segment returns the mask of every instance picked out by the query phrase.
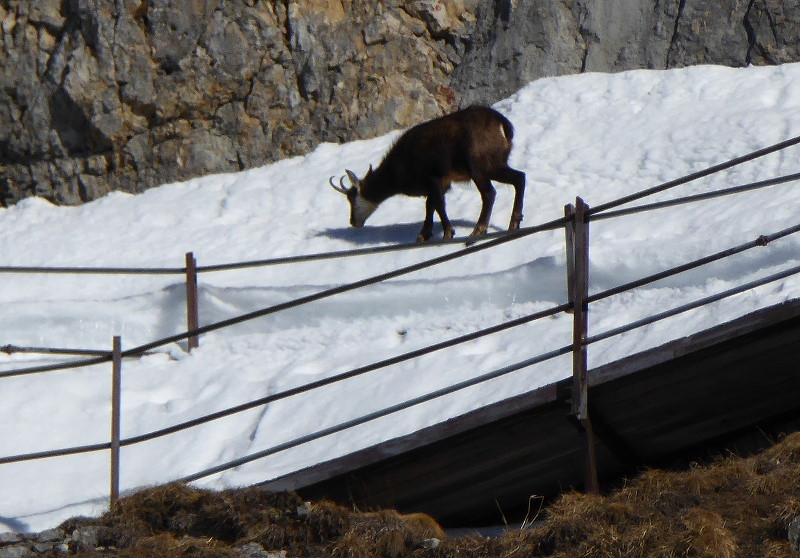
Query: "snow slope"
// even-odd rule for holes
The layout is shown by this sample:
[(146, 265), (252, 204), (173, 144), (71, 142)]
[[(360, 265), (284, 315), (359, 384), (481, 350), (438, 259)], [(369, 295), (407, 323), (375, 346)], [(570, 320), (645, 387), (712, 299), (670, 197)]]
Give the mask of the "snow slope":
[[(123, 365), (122, 437), (138, 435), (565, 302), (564, 239), (561, 231), (540, 234), (368, 288), (205, 335), (191, 355), (177, 344)], [(517, 127), (511, 165), (526, 172), (525, 226), (556, 219), (578, 195), (594, 206), (800, 134), (800, 64), (779, 67), (736, 69), (706, 66), (674, 70), (581, 75), (537, 80), (497, 106)], [(424, 213), (423, 200), (397, 197), (384, 203), (361, 230), (347, 227), (347, 201), (328, 187), (327, 178), (349, 168), (361, 175), (382, 156), (398, 133), (343, 145), (323, 144), (311, 154), (240, 173), (210, 176), (160, 187), (135, 196), (118, 193), (79, 207), (57, 207), (37, 198), (0, 211), (0, 266), (183, 267), (183, 253), (193, 251), (200, 266), (414, 241)], [(179, 478), (570, 343), (571, 318), (557, 316), (170, 436), (122, 449), (122, 490)], [(109, 349), (113, 335), (120, 335), (125, 349), (185, 330), (183, 278), (179, 275), (68, 275), (0, 274), (0, 345)], [(800, 187), (793, 182), (739, 195), (591, 224), (591, 289), (596, 292), (796, 224)], [(0, 379), (0, 457), (109, 440), (110, 365)], [(199, 485), (220, 488), (257, 482), (412, 431), (570, 374), (568, 359), (556, 359), (363, 426), (199, 481)], [(200, 274), (200, 324), (210, 323), (451, 252), (459, 245), (291, 265)], [(35, 531), (50, 527), (72, 515), (103, 513), (108, 497), (108, 452), (0, 466), (0, 530)], [(800, 263), (800, 240), (796, 234), (762, 248), (592, 305), (589, 329), (599, 332)], [(792, 277), (592, 346), (588, 354), (593, 367), (800, 295), (800, 277)], [(668, 199), (798, 172), (800, 148), (794, 147), (645, 200)], [(469, 233), (478, 215), (480, 202), (474, 186), (461, 183), (447, 196), (448, 211), (460, 235)], [(514, 189), (500, 184), (491, 226), (502, 231), (508, 221)], [(0, 371), (55, 361), (51, 356), (0, 353)]]

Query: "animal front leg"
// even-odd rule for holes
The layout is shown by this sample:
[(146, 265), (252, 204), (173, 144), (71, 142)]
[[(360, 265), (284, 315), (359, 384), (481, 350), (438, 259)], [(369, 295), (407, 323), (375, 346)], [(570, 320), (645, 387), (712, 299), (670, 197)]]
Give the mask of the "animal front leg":
[(452, 239), (454, 236), (454, 230), (445, 212), (443, 206), (441, 210), (442, 211), (438, 211), (443, 230), (443, 239)]
[(417, 241), (425, 241), (430, 239), (432, 235), (433, 214), (434, 210), (439, 216), (442, 226), (444, 239), (451, 239), (454, 235), (454, 230), (446, 213), (445, 206), (444, 195), (439, 196), (429, 196), (426, 200), (426, 219), (419, 237)]
[(435, 209), (430, 198), (426, 198), (426, 214), (423, 226), (417, 238), (417, 242), (423, 242), (428, 240), (432, 237), (433, 217)]

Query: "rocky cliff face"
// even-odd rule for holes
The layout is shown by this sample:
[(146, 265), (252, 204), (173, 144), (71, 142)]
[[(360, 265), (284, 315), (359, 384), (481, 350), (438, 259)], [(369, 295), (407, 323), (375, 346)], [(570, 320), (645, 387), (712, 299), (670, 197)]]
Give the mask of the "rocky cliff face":
[(642, 68), (665, 69), (700, 64), (718, 64), (732, 66), (776, 64), (800, 60), (800, 0), (567, 0), (563, 2), (497, 0), (480, 2), (475, 13), (477, 24), (471, 38), (472, 46), (455, 69), (448, 85), (457, 92), (461, 103), (491, 102), (510, 94), (531, 80), (544, 76), (587, 71), (612, 72)]
[(636, 68), (666, 68), (706, 62), (733, 65), (777, 63), (800, 60), (800, 0), (530, 0), (133, 0), (0, 0), (0, 202), (7, 204), (35, 194), (66, 205), (91, 200), (113, 190), (137, 192), (156, 185), (203, 174), (244, 169), (310, 150), (321, 141), (344, 141), (383, 133), (473, 103), (495, 102), (537, 77), (584, 71), (615, 71)]

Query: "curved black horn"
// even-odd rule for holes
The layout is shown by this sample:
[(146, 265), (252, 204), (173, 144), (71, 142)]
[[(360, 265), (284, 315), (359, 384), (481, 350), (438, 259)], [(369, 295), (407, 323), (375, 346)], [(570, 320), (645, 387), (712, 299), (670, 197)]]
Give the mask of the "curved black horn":
[(340, 180), (340, 184), (338, 187), (333, 181), (334, 177), (332, 175), (329, 179), (329, 183), (332, 188), (338, 192), (345, 194), (347, 194), (347, 188), (344, 186), (343, 181), (344, 177), (343, 176)]
[(352, 171), (346, 168), (345, 172), (352, 185), (355, 186), (359, 183), (359, 180), (356, 174)]

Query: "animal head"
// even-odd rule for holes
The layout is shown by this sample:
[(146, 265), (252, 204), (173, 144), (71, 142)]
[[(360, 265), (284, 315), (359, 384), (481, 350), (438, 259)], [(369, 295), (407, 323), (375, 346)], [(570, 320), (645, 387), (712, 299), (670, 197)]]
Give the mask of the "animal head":
[(356, 227), (362, 227), (367, 219), (375, 210), (378, 204), (365, 199), (362, 194), (363, 185), (365, 180), (369, 177), (372, 172), (372, 165), (363, 179), (359, 179), (352, 170), (346, 170), (346, 175), (351, 184), (349, 188), (344, 185), (344, 175), (340, 178), (338, 187), (333, 181), (333, 177), (329, 177), (329, 183), (333, 189), (345, 195), (350, 203), (350, 225)]

